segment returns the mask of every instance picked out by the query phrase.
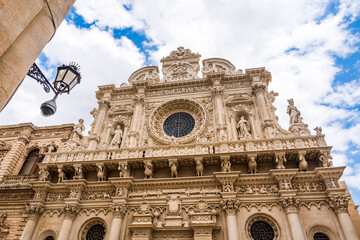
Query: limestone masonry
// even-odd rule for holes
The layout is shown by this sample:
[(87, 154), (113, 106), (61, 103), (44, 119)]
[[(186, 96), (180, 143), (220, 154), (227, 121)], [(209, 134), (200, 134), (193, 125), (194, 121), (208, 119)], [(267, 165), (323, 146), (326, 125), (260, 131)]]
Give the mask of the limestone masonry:
[(201, 55), (180, 47), (161, 60), (163, 76), (161, 80), (158, 66), (144, 67), (136, 71), (118, 88), (113, 85), (100, 86), (96, 94), (99, 106), (90, 111), (94, 118), (88, 137), (84, 135), (85, 127), (81, 118), (77, 124), (41, 127), (28, 123), (0, 127), (0, 239), (43, 240), (97, 240), (101, 239), (118, 240), (163, 240), (167, 239), (188, 240), (238, 240), (248, 239), (263, 240), (272, 239), (305, 240), (358, 240), (360, 218), (344, 183), (338, 184), (345, 167), (332, 167), (331, 147), (327, 145), (319, 126), (312, 135), (303, 119), (294, 99), (288, 99), (288, 110), (290, 127), (287, 131), (278, 125), (273, 102), (278, 94), (267, 90), (272, 75), (264, 68), (238, 70), (229, 61), (219, 58), (202, 59), (201, 77), (199, 76)]

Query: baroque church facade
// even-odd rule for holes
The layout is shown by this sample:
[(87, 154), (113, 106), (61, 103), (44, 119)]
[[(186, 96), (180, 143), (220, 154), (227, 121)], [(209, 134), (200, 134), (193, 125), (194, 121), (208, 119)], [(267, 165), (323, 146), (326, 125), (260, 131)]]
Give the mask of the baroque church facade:
[(90, 112), (94, 118), (88, 137), (84, 135), (85, 128), (81, 118), (77, 124), (41, 127), (28, 123), (0, 127), (0, 239), (43, 240), (151, 240), (175, 239), (180, 240), (241, 240), (245, 239), (266, 240), (314, 240), (357, 240), (359, 232), (359, 215), (344, 184), (338, 181), (345, 167), (332, 167), (331, 147), (327, 145), (320, 128), (315, 128), (315, 134), (311, 134), (292, 98), (287, 101), (290, 126), (287, 131), (278, 125), (273, 104), (277, 93), (267, 90), (272, 76), (265, 68), (238, 70), (227, 60), (219, 58), (202, 59), (201, 77), (199, 77), (201, 55), (180, 47), (161, 60), (163, 76), (161, 80), (157, 66), (144, 67), (136, 71), (129, 77), (128, 84), (100, 86), (96, 94), (99, 106)]

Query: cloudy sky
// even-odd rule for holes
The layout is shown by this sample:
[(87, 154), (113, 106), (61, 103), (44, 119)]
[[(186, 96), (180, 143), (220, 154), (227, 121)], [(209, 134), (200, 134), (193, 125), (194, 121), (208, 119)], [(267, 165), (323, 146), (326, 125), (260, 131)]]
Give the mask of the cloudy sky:
[(54, 79), (57, 65), (74, 61), (81, 65), (82, 81), (69, 96), (60, 96), (57, 101), (58, 111), (53, 117), (45, 118), (40, 115), (39, 108), (41, 103), (52, 98), (52, 94), (45, 94), (35, 81), (26, 79), (5, 109), (0, 114), (0, 125), (32, 122), (38, 126), (68, 123), (76, 123), (79, 118), (83, 118), (89, 131), (92, 118), (89, 113), (96, 105), (95, 92), (99, 85), (114, 84), (118, 87), (121, 83), (126, 82), (131, 73), (141, 67), (149, 65), (160, 65), (159, 60), (178, 47), (183, 46), (201, 54), (202, 58), (217, 57), (228, 59), (239, 69), (265, 66), (272, 74), (273, 80), (269, 88), (279, 93), (275, 103), (280, 124), (287, 129), (289, 119), (286, 113), (287, 99), (294, 98), (295, 104), (301, 111), (305, 122), (309, 124), (311, 130), (318, 125), (322, 127), (328, 144), (333, 146), (332, 154), (335, 165), (347, 165), (343, 179), (346, 180), (356, 204), (360, 204), (360, 108), (360, 51), (360, 0), (321, 1), (311, 0), (307, 1), (263, 0), (254, 1), (238, 0), (140, 0), (130, 1), (108, 0), (104, 1), (92, 0), (77, 0), (75, 4), (51, 41), (45, 48), (37, 61), (49, 79)]

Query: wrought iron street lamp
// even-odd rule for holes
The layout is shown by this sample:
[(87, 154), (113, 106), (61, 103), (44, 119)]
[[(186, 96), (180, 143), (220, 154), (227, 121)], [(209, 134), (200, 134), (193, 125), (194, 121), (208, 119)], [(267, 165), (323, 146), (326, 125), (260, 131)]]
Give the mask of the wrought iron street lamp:
[(44, 90), (48, 93), (51, 89), (55, 94), (54, 98), (43, 103), (40, 108), (42, 115), (48, 117), (52, 115), (56, 112), (56, 99), (59, 94), (65, 93), (69, 93), (76, 85), (80, 83), (81, 77), (80, 70), (80, 66), (72, 61), (69, 65), (62, 65), (57, 68), (57, 75), (52, 85), (43, 74), (38, 66), (34, 63), (27, 73), (27, 75), (34, 79), (43, 86)]

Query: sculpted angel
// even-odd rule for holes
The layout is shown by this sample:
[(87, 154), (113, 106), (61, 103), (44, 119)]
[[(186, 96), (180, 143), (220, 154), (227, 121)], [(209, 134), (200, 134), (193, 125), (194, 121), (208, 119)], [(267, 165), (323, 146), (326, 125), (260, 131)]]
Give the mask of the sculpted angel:
[(245, 120), (244, 116), (241, 116), (241, 117), (237, 125), (238, 134), (240, 139), (244, 139), (251, 138), (250, 129), (250, 125), (247, 120)]
[(110, 143), (110, 147), (117, 148), (120, 146), (122, 139), (123, 132), (122, 131), (119, 124), (113, 132), (113, 137)]
[(300, 113), (301, 114), (299, 110), (294, 106), (294, 102), (293, 99), (289, 99), (288, 102), (289, 104), (287, 108), (287, 114), (289, 114), (290, 118), (290, 125), (294, 124), (295, 123), (301, 123), (302, 119), (301, 121)]

